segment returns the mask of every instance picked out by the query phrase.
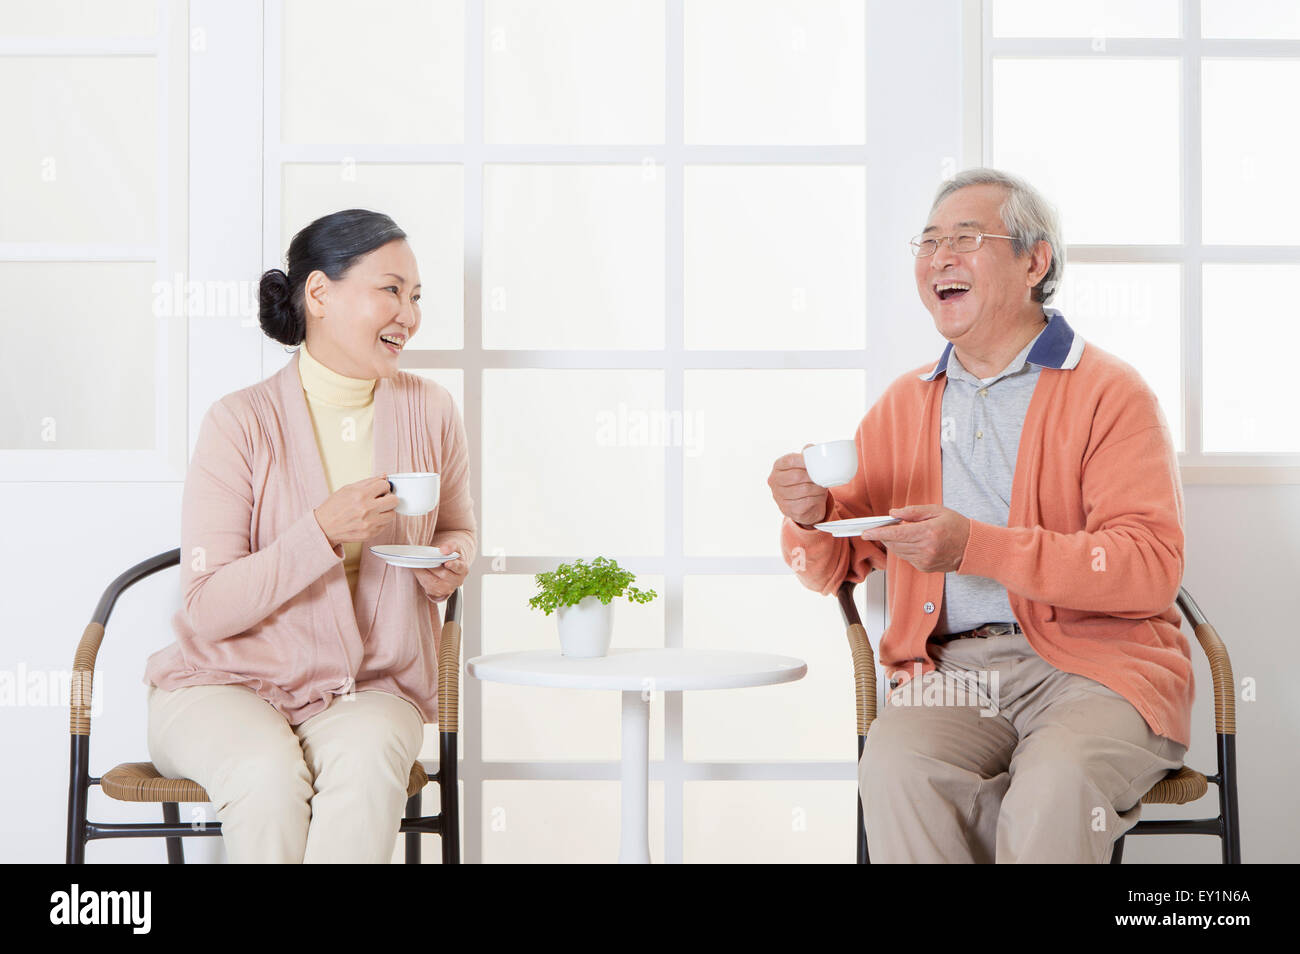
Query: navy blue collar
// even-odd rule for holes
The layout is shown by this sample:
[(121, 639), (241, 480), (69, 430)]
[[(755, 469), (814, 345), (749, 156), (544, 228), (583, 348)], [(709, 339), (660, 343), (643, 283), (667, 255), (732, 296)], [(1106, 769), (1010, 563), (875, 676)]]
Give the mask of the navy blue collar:
[[(1084, 339), (1073, 330), (1060, 311), (1045, 306), (1044, 313), (1049, 322), (1035, 340), (1025, 361), (1047, 368), (1067, 370), (1072, 369), (1077, 365), (1084, 348)], [(918, 375), (921, 380), (933, 380), (941, 373), (946, 372), (949, 358), (954, 347), (952, 342), (948, 342), (938, 362), (932, 370)]]

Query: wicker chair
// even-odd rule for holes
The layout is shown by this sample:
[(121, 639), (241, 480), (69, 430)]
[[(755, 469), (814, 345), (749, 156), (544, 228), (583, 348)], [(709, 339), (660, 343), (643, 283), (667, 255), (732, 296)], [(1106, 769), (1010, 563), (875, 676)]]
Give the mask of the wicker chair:
[[(184, 863), (182, 837), (220, 836), (220, 822), (193, 824), (179, 822), (178, 802), (199, 803), (210, 801), (203, 787), (190, 779), (163, 778), (150, 761), (119, 764), (97, 779), (88, 773), (92, 683), (98, 651), (112, 610), (118, 597), (129, 587), (159, 570), (179, 565), (179, 547), (147, 559), (122, 573), (105, 590), (76, 650), (72, 678), (70, 733), (71, 747), (66, 858), (68, 864), (83, 864), (88, 840), (129, 837), (166, 837), (169, 864)], [(421, 863), (420, 834), (440, 834), (443, 864), (460, 863), (460, 815), (457, 779), (457, 747), (461, 594), (459, 589), (448, 598), (440, 641), (438, 682), (440, 710), (440, 764), (432, 776), (418, 759), (412, 766), (407, 789), (406, 814), (399, 831), (406, 834), (405, 861), (411, 865)], [(86, 820), (89, 786), (96, 785), (110, 798), (130, 802), (162, 803), (163, 823), (108, 824)], [(441, 813), (431, 816), (421, 816), (421, 792), (431, 780), (440, 786)]]
[[(1168, 773), (1141, 798), (1142, 804), (1188, 804), (1203, 797), (1211, 781), (1218, 787), (1219, 815), (1213, 819), (1141, 820), (1114, 844), (1110, 863), (1121, 864), (1125, 837), (1137, 834), (1214, 834), (1221, 838), (1223, 864), (1240, 864), (1240, 845), (1235, 748), (1235, 693), (1231, 666), (1225, 645), (1185, 588), (1180, 587), (1176, 605), (1188, 620), (1209, 661), (1214, 686), (1218, 773), (1207, 776), (1185, 765)], [(852, 596), (856, 584), (846, 581), (840, 586), (837, 594), (849, 641), (854, 667), (857, 705), (858, 755), (860, 760), (869, 728), (876, 715), (877, 695), (874, 655)], [(870, 864), (861, 798), (858, 794), (857, 861), (861, 864)]]

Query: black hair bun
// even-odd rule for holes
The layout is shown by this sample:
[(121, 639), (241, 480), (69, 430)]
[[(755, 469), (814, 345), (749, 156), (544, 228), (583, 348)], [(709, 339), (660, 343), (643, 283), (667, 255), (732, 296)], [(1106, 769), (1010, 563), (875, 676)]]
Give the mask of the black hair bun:
[(259, 287), (259, 322), (262, 329), (270, 338), (284, 345), (295, 346), (302, 342), (305, 330), (301, 327), (290, 301), (290, 288), (287, 274), (279, 268), (272, 268), (263, 274)]

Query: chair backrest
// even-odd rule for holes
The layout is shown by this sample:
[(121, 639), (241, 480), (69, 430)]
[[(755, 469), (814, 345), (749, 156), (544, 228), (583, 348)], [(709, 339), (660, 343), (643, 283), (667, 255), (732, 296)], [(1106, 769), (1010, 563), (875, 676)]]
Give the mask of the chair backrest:
[[(438, 641), (438, 686), (439, 732), (453, 735), (459, 731), (459, 687), (461, 632), (461, 591), (459, 587), (448, 596), (442, 618), (442, 628)], [(452, 758), (455, 758), (453, 742)]]
[(94, 673), (98, 654), (108, 620), (119, 597), (132, 585), (159, 571), (179, 564), (180, 550), (175, 548), (142, 561), (123, 572), (108, 585), (97, 604), (90, 621), (85, 628), (75, 653), (72, 674), (70, 729), (72, 735), (89, 735)]
[(180, 549), (177, 547), (144, 560), (120, 574), (105, 590), (91, 620), (105, 625), (120, 594), (129, 587), (150, 575), (168, 567), (179, 565)]
[(1209, 662), (1215, 697), (1216, 732), (1220, 735), (1235, 735), (1235, 683), (1229, 656), (1224, 643), (1185, 587), (1180, 587), (1177, 599), (1177, 605), (1190, 624)]

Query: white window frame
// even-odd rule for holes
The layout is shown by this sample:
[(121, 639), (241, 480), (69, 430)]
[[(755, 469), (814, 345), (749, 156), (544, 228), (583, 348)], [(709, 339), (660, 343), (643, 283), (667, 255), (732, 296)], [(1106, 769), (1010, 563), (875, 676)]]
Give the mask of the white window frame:
[[(992, 158), (992, 64), (995, 57), (1141, 57), (1179, 60), (1181, 76), (1181, 177), (1182, 243), (1165, 245), (1067, 245), (1066, 263), (1175, 263), (1181, 266), (1182, 393), (1186, 449), (1178, 454), (1183, 484), (1300, 484), (1300, 453), (1205, 452), (1202, 445), (1202, 265), (1209, 263), (1300, 263), (1300, 245), (1206, 245), (1201, 240), (1201, 69), (1202, 57), (1300, 58), (1300, 40), (1253, 40), (1201, 38), (1201, 0), (1181, 0), (1181, 38), (1105, 38), (1101, 44), (1090, 38), (1013, 38), (992, 36), (993, 0), (964, 0), (965, 102), (967, 154), (963, 157), (966, 167), (986, 164)], [(1087, 340), (1086, 327), (1079, 330)]]
[[(683, 184), (685, 167), (696, 164), (865, 163), (872, 144), (848, 146), (688, 146), (683, 144), (683, 0), (666, 0), (666, 67), (665, 143), (651, 146), (587, 145), (493, 145), (484, 143), (484, 12), (481, 0), (465, 0), (465, 123), (463, 143), (442, 145), (343, 145), (282, 144), (280, 127), (282, 0), (265, 0), (263, 30), (264, 84), (262, 267), (281, 266), (281, 171), (284, 163), (405, 162), (462, 164), (464, 171), (464, 349), (413, 351), (403, 354), (402, 369), (463, 368), (465, 421), (478, 524), (482, 527), (482, 372), (491, 369), (653, 369), (665, 372), (665, 413), (682, 413), (685, 369), (875, 369), (881, 349), (818, 351), (686, 351), (683, 332)], [(664, 349), (591, 351), (484, 349), (482, 343), (483, 168), (489, 163), (641, 163), (649, 158), (666, 175), (666, 307)], [(684, 782), (707, 780), (800, 780), (857, 782), (857, 759), (851, 714), (843, 724), (844, 759), (831, 761), (688, 761), (684, 758), (682, 692), (664, 697), (664, 759), (650, 761), (650, 781), (664, 783), (664, 845), (651, 844), (651, 858), (668, 863), (683, 862)], [(483, 782), (501, 780), (619, 780), (619, 761), (485, 761), (482, 756), (482, 684), (461, 672), (461, 692), (463, 861), (476, 864), (483, 859)], [(683, 580), (694, 575), (789, 575), (778, 552), (769, 557), (689, 557), (682, 555), (683, 451), (672, 445), (664, 447), (665, 499), (664, 556), (618, 559), (633, 573), (664, 576), (665, 647), (683, 647)], [(482, 576), (492, 572), (493, 554), (484, 553), (463, 585), (467, 618), (461, 651), (465, 660), (481, 653)], [(860, 613), (869, 632), (881, 633), (886, 626), (884, 573), (872, 573), (856, 593)], [(533, 575), (584, 554), (530, 557), (504, 555), (505, 573)], [(839, 625), (836, 601), (827, 596), (825, 614), (809, 622), (821, 638), (834, 639)], [(262, 351), (264, 376), (284, 365), (283, 347), (265, 340)], [(852, 858), (856, 800), (845, 798), (845, 858)], [(852, 680), (852, 660), (845, 650), (844, 680)], [(608, 845), (612, 861), (618, 846)]]
[[(163, 482), (184, 480), (189, 453), (187, 440), (188, 394), (188, 329), (185, 287), (176, 287), (177, 276), (187, 271), (188, 204), (187, 200), (188, 124), (188, 4), (156, 0), (157, 32), (152, 37), (68, 36), (40, 37), (0, 36), (0, 56), (81, 57), (151, 56), (157, 59), (156, 212), (156, 244), (140, 246), (100, 243), (0, 242), (0, 262), (154, 262), (156, 280), (172, 287), (173, 314), (153, 316), (155, 331), (155, 447), (151, 450), (57, 449), (0, 449), (0, 482)], [(112, 368), (86, 370), (100, 373), (94, 388), (112, 387)]]

